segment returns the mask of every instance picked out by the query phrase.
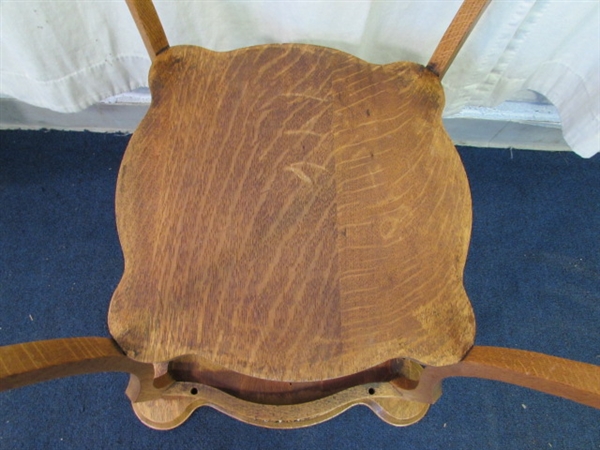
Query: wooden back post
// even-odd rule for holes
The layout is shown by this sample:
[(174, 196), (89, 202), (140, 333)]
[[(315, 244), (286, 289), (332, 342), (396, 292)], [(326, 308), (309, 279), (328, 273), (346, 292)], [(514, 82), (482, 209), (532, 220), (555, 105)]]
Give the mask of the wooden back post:
[[(442, 78), (453, 61), (460, 49), (491, 0), (464, 0), (457, 13), (442, 38), (430, 60), (427, 67)], [(170, 47), (168, 41), (154, 6), (151, 0), (125, 0), (128, 6), (152, 61), (160, 53)]]
[(448, 69), (480, 17), (483, 13), (491, 0), (464, 0), (453, 20), (443, 36), (435, 51), (427, 65), (428, 68), (438, 75), (442, 79)]
[(126, 0), (127, 5), (135, 22), (151, 59), (153, 61), (155, 57), (163, 51), (169, 48), (169, 44), (156, 10), (151, 0)]

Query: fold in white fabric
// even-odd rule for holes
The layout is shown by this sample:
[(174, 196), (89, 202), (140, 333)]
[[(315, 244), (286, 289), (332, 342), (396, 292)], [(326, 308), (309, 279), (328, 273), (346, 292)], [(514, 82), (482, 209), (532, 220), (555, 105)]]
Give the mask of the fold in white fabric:
[[(443, 80), (446, 96), (446, 114), (457, 112), (465, 106), (495, 106), (523, 89), (534, 90), (549, 99), (557, 108), (561, 116), (565, 140), (580, 156), (589, 157), (600, 151), (600, 1), (531, 0), (513, 1), (493, 0)], [(166, 1), (155, 0), (155, 4), (171, 45), (191, 44), (221, 51), (268, 43), (306, 43), (336, 48), (373, 63), (381, 64), (403, 60), (426, 64), (461, 3), (453, 0), (377, 1)], [(150, 61), (124, 1), (2, 1), (0, 32), (0, 92), (31, 104), (63, 112), (75, 112), (105, 98), (146, 85)]]

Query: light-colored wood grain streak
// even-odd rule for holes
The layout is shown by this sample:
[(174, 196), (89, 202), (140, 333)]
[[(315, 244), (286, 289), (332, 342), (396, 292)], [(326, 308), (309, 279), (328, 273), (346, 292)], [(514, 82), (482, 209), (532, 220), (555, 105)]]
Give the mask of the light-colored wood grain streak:
[(195, 47), (172, 47), (157, 57), (150, 73), (153, 104), (129, 144), (119, 174), (116, 203), (117, 223), (125, 258), (125, 273), (111, 301), (109, 321), (110, 332), (131, 358), (146, 362), (166, 361), (185, 355), (196, 355), (232, 371), (257, 378), (295, 382), (339, 378), (399, 357), (410, 357), (428, 364), (450, 364), (458, 361), (473, 343), (474, 319), (461, 283), (470, 229), (470, 200), (466, 178), (457, 154), (441, 125), (443, 94), (437, 77), (418, 64), (372, 65), (336, 50), (304, 45), (266, 45), (221, 54)]

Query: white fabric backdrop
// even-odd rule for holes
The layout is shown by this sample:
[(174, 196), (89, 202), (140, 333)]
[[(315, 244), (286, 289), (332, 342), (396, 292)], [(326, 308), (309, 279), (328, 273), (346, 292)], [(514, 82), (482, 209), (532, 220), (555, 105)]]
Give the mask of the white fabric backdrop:
[[(524, 0), (518, 1), (492, 0), (491, 4), (445, 77), (446, 114), (456, 112), (465, 106), (494, 106), (523, 89), (535, 90), (548, 98), (559, 109), (566, 142), (580, 155), (588, 157), (600, 151), (600, 1)], [(0, 92), (34, 105), (64, 112), (78, 111), (104, 98), (146, 85), (149, 59), (123, 0), (21, 1), (0, 0)], [(426, 63), (461, 2), (456, 0), (414, 1), (156, 1), (155, 3), (171, 45), (194, 44), (221, 51), (258, 44), (292, 42), (324, 45), (348, 52), (372, 63), (385, 63), (404, 60)]]

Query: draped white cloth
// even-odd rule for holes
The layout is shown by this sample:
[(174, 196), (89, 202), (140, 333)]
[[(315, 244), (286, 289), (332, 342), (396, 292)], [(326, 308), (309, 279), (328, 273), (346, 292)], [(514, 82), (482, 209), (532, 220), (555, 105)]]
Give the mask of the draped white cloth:
[[(524, 89), (534, 90), (550, 100), (560, 112), (565, 140), (580, 156), (589, 157), (600, 151), (600, 1), (529, 0), (513, 1), (493, 0), (443, 80), (446, 94), (446, 114), (456, 112), (465, 106), (494, 106)], [(372, 63), (386, 63), (405, 59), (426, 64), (461, 2), (452, 0), (367, 1), (165, 1), (156, 0), (155, 4), (171, 45), (193, 44), (219, 51), (266, 43), (307, 43), (332, 47), (352, 54)], [(149, 58), (123, 0), (51, 1), (1, 1), (0, 46), (0, 92), (31, 104), (63, 112), (78, 111), (104, 98), (147, 85)]]

